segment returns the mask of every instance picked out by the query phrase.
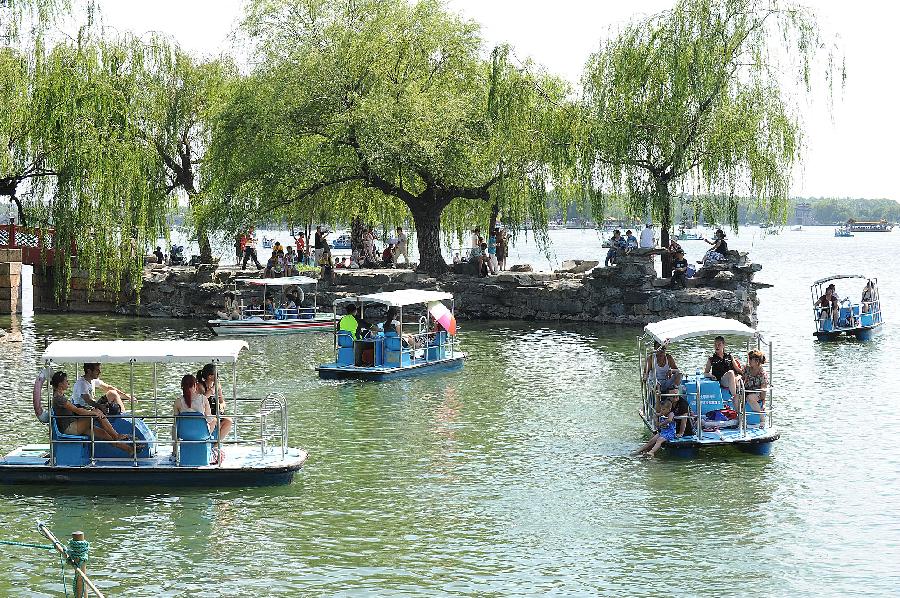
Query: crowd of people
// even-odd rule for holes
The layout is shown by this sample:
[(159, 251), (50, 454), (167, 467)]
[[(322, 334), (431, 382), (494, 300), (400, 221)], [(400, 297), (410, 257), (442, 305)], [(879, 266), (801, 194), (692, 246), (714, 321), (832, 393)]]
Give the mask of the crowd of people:
[[(54, 373), (50, 379), (52, 393), (51, 406), (58, 430), (64, 434), (90, 436), (99, 441), (110, 441), (114, 447), (131, 456), (135, 449), (140, 450), (146, 445), (142, 442), (135, 442), (132, 436), (118, 433), (109, 420), (124, 414), (124, 401), (133, 402), (133, 397), (100, 379), (101, 363), (83, 363), (83, 373), (72, 387), (71, 395), (67, 392), (70, 386), (67, 373), (61, 370)], [(216, 369), (213, 364), (207, 364), (195, 374), (186, 374), (181, 381), (182, 394), (173, 403), (173, 415), (191, 412), (200, 413), (205, 417), (209, 431), (224, 439), (233, 427), (232, 419), (224, 416), (226, 405), (222, 388), (218, 382)], [(173, 425), (173, 440), (175, 436), (175, 429)]]
[(499, 226), (492, 229), (486, 242), (481, 233), (480, 228), (476, 227), (471, 232), (471, 245), (467, 255), (461, 257), (459, 252), (454, 253), (453, 260), (454, 264), (459, 264), (465, 262), (474, 265), (475, 272), (482, 277), (486, 277), (490, 275), (495, 275), (506, 269), (506, 263), (509, 239), (507, 231)]

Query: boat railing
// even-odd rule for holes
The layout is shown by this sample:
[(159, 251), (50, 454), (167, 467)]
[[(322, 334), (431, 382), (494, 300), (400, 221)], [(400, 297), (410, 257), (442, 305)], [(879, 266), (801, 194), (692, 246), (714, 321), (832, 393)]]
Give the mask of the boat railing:
[(408, 346), (401, 347), (401, 352), (409, 354), (411, 359), (416, 358), (420, 351), (424, 353), (420, 358), (426, 361), (434, 361), (448, 357), (452, 358), (454, 354), (460, 352), (460, 342), (458, 338), (443, 331), (439, 332), (430, 331), (415, 334), (403, 335)]
[[(148, 441), (160, 446), (172, 445), (173, 455), (177, 444), (203, 444), (214, 442), (220, 452), (223, 445), (259, 446), (261, 455), (265, 455), (274, 450), (280, 451), (283, 459), (288, 447), (287, 405), (285, 397), (279, 393), (272, 393), (263, 399), (242, 397), (232, 398), (231, 403), (234, 412), (212, 415), (217, 421), (216, 429), (221, 429), (221, 419), (231, 419), (233, 424), (229, 438), (216, 437), (215, 441), (175, 439), (173, 429), (180, 415), (139, 414), (131, 413), (113, 417), (132, 421), (132, 431), (136, 428), (135, 422), (141, 420), (154, 432), (154, 438)], [(100, 440), (94, 434), (95, 426), (90, 426), (90, 434), (71, 438), (55, 438), (56, 417), (50, 409), (50, 434), (51, 462), (55, 463), (55, 447), (59, 445), (89, 443), (89, 463), (130, 460), (136, 465), (156, 459), (153, 455), (146, 457), (137, 456), (140, 448), (146, 446), (148, 440), (139, 440), (132, 434), (131, 440)], [(97, 445), (131, 444), (133, 454), (113, 457), (96, 457)], [(256, 405), (255, 412), (247, 413), (243, 406)]]

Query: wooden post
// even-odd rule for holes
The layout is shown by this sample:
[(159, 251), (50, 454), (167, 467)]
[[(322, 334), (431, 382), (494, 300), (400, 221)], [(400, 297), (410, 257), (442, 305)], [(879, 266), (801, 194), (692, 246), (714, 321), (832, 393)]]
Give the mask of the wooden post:
[[(76, 574), (75, 577), (75, 598), (81, 598), (87, 596), (83, 577)], [(76, 541), (84, 541), (85, 537), (83, 531), (72, 532), (72, 539)], [(86, 563), (82, 562), (79, 568), (84, 573), (86, 573)]]

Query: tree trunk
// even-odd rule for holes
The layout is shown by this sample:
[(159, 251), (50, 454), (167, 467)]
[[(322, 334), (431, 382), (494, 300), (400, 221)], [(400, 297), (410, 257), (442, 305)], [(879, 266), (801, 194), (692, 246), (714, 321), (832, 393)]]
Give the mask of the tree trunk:
[(440, 276), (448, 271), (448, 266), (441, 253), (440, 238), (440, 216), (441, 210), (436, 210), (431, 206), (419, 205), (410, 207), (416, 231), (417, 246), (419, 253), (419, 260), (418, 271), (426, 273), (431, 276)]
[(209, 236), (205, 229), (197, 229), (197, 238), (200, 251), (200, 263), (209, 264), (213, 262), (213, 258)]
[(10, 195), (11, 200), (16, 204), (18, 217), (18, 226), (23, 227), (27, 226), (27, 224), (24, 210), (21, 202), (14, 193)]
[[(671, 201), (667, 180), (656, 180), (656, 191), (658, 204), (661, 209), (661, 224), (660, 243), (661, 247), (668, 249), (670, 241), (671, 217), (672, 210)], [(673, 257), (667, 250), (662, 256), (662, 278), (671, 278), (673, 267)]]
[(491, 235), (493, 231), (497, 226), (497, 222), (499, 215), (499, 204), (496, 200), (492, 205), (490, 221), (486, 239)]
[(351, 224), (351, 252), (357, 256), (363, 256), (363, 239), (366, 229), (361, 217), (357, 216), (352, 219)]

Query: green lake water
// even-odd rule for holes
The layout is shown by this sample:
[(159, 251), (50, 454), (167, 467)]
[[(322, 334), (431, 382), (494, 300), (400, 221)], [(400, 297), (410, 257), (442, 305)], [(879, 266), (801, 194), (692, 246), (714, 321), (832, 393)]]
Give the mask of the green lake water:
[[(769, 459), (720, 450), (693, 460), (631, 458), (626, 455), (648, 437), (637, 414), (635, 328), (528, 322), (462, 322), (460, 336), (471, 356), (462, 372), (381, 383), (320, 382), (312, 368), (331, 357), (331, 336), (317, 333), (254, 338), (238, 372), (243, 396), (282, 392), (290, 402), (290, 444), (308, 449), (311, 458), (288, 487), (219, 490), (121, 487), (8, 486), (0, 488), (0, 539), (39, 542), (34, 520), (46, 521), (59, 536), (83, 529), (91, 543), (90, 574), (109, 596), (430, 596), (461, 595), (744, 596), (896, 595), (900, 579), (900, 475), (896, 367), (900, 341), (900, 233), (874, 233), (838, 240), (827, 227), (767, 236), (748, 228), (731, 241), (765, 266), (756, 279), (776, 286), (760, 292), (759, 329), (775, 341), (775, 419), (783, 434)], [(31, 413), (31, 385), (48, 342), (61, 338), (210, 339), (201, 321), (153, 320), (84, 315), (40, 315), (22, 321), (23, 345), (2, 345), (0, 398), (10, 411), (0, 429), (0, 451), (44, 439), (46, 431)], [(878, 276), (887, 326), (874, 342), (817, 343), (813, 339), (808, 286), (813, 280), (840, 271)], [(62, 596), (58, 563), (44, 551), (0, 546), (0, 596)], [(560, 258), (603, 256), (594, 231), (553, 231), (554, 254)], [(684, 370), (702, 364), (707, 347), (682, 347), (674, 353)], [(160, 371), (161, 396), (176, 397), (183, 367)], [(127, 388), (127, 370), (108, 366), (103, 378)], [(539, 263), (541, 258), (523, 240), (513, 256)], [(700, 257), (704, 243), (684, 243), (692, 260)], [(139, 386), (149, 374), (138, 372)]]

